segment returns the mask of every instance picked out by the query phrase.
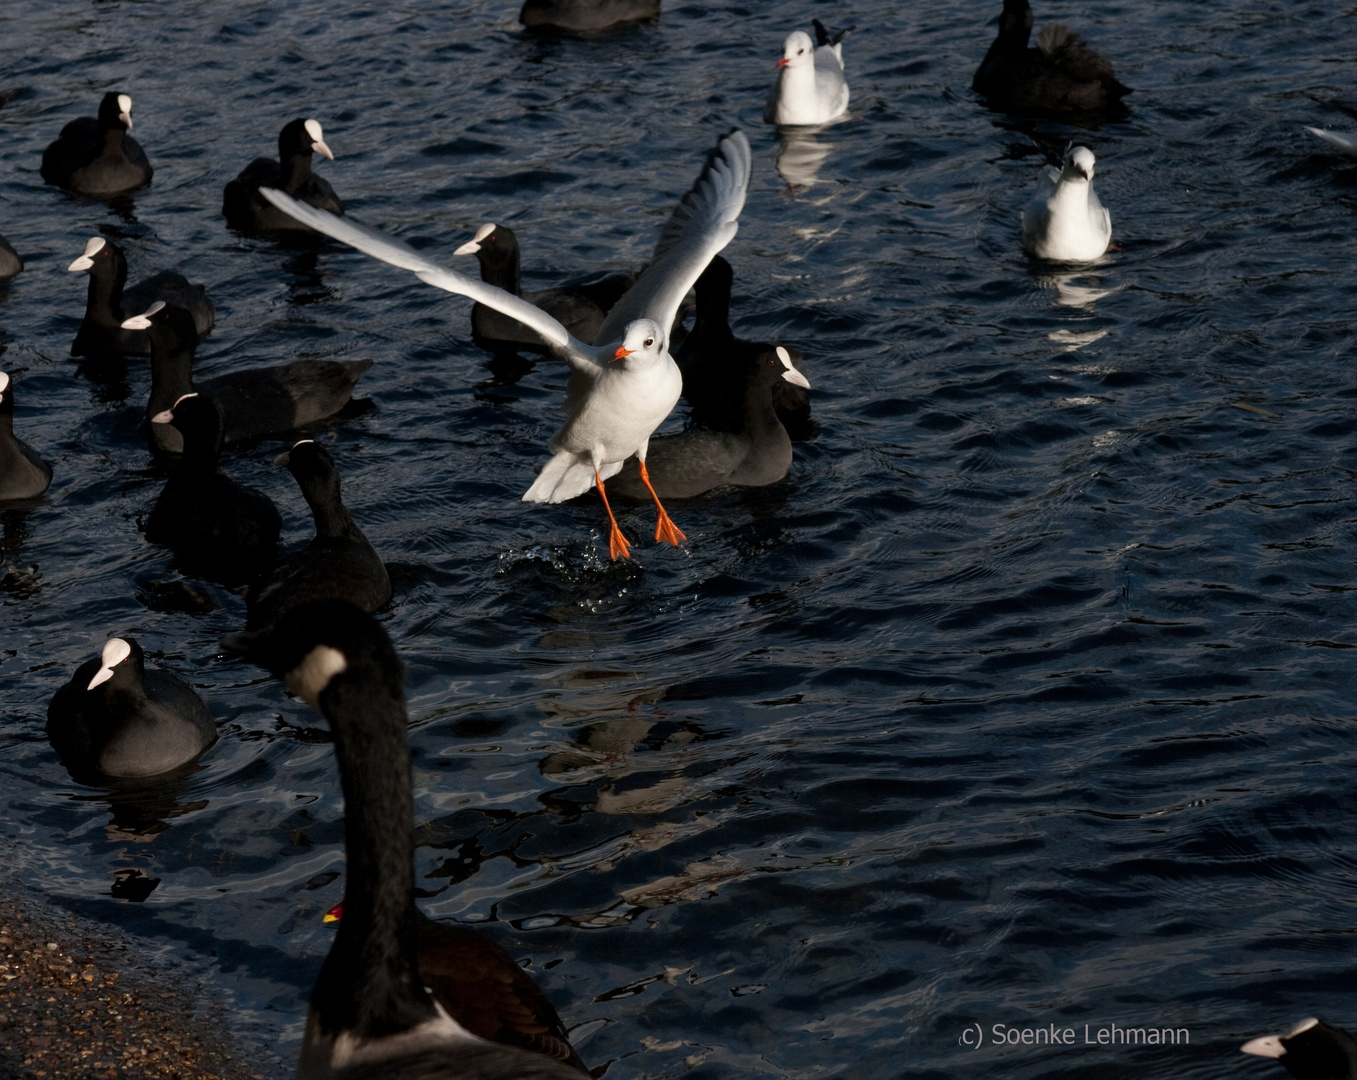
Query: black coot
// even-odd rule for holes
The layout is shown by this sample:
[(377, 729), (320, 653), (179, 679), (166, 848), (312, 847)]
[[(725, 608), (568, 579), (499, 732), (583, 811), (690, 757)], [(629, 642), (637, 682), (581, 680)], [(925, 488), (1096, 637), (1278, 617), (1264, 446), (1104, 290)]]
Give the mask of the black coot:
[(1039, 35), (1037, 48), (1027, 44), (1034, 20), (1027, 0), (1004, 0), (997, 36), (973, 78), (973, 90), (986, 97), (989, 107), (1000, 111), (1032, 115), (1111, 112), (1125, 109), (1121, 99), (1132, 90), (1115, 79), (1111, 63), (1084, 43), (1080, 37), (1061, 24), (1044, 27)]
[(151, 182), (153, 170), (140, 146), (128, 133), (133, 126), (131, 116), (132, 98), (125, 93), (109, 92), (102, 98), (97, 117), (82, 117), (65, 124), (58, 138), (44, 150), (40, 172), (45, 182), (85, 195), (103, 198), (125, 193), (147, 186)]
[[(693, 328), (674, 355), (683, 376), (683, 395), (691, 407), (691, 420), (696, 425), (719, 431), (740, 431), (744, 424), (744, 359), (749, 349), (759, 345), (736, 338), (728, 322), (734, 273), (727, 260), (717, 254), (696, 282), (696, 314)], [(809, 437), (810, 429), (809, 390), (796, 380), (782, 379), (772, 389), (774, 408), (792, 439)], [(804, 359), (794, 347), (784, 346), (796, 370), (804, 372)]]
[(578, 34), (596, 33), (632, 22), (657, 19), (660, 13), (660, 0), (525, 0), (519, 16), (520, 22), (531, 31), (562, 31)]
[(280, 560), (278, 564), (245, 595), (248, 610), (247, 629), (269, 625), (293, 608), (310, 601), (324, 599), (345, 599), (367, 613), (375, 611), (389, 603), (393, 590), (382, 560), (342, 503), (339, 473), (326, 449), (311, 440), (302, 440), (274, 460), (292, 472), (312, 513), (316, 534), (306, 547)]
[(94, 237), (87, 243), (84, 253), (67, 267), (70, 272), (87, 271), (89, 278), (85, 315), (71, 347), (71, 355), (93, 359), (105, 359), (126, 355), (150, 355), (150, 340), (144, 330), (131, 330), (123, 328), (125, 304), (134, 312), (144, 311), (157, 301), (176, 305), (191, 312), (198, 336), (208, 333), (215, 321), (215, 307), (201, 284), (193, 284), (177, 272), (163, 271), (131, 287), (126, 286), (128, 271), (125, 255), (115, 243), (103, 237)]
[(52, 468), (36, 452), (13, 434), (13, 383), (8, 373), (0, 372), (0, 503), (36, 498), (46, 492), (52, 477)]
[(787, 476), (792, 460), (792, 443), (772, 403), (778, 385), (784, 382), (809, 390), (809, 382), (796, 369), (786, 348), (765, 343), (739, 342), (727, 350), (725, 383), (731, 387), (732, 403), (742, 421), (732, 430), (696, 429), (650, 440), (646, 462), (650, 488), (644, 483), (637, 458), (627, 459), (620, 473), (608, 482), (611, 489), (624, 496), (639, 500), (656, 494), (662, 499), (692, 497), (721, 486), (759, 487), (775, 483)]
[[(592, 344), (603, 325), (607, 312), (635, 282), (635, 275), (624, 273), (601, 275), (594, 280), (525, 294), (521, 289), (519, 244), (512, 228), (486, 223), (478, 229), (472, 240), (456, 249), (455, 255), (475, 254), (479, 262), (481, 279), (525, 299), (552, 316), (580, 341)], [(472, 338), (480, 348), (497, 353), (523, 350), (549, 354), (552, 349), (544, 339), (519, 321), (478, 302), (472, 308)]]
[(21, 258), (6, 238), (0, 235), (0, 281), (7, 281), (18, 275), (23, 269), (23, 263)]
[(1273, 1035), (1254, 1039), (1240, 1047), (1244, 1053), (1278, 1060), (1296, 1080), (1357, 1080), (1357, 1041), (1347, 1032), (1314, 1017), (1297, 1024), (1287, 1035)]
[(324, 141), (320, 123), (313, 119), (296, 119), (284, 126), (278, 138), (279, 159), (256, 158), (225, 186), (222, 211), (230, 227), (248, 233), (286, 232), (303, 234), (313, 232), (308, 227), (273, 207), (258, 194), (261, 186), (279, 189), (301, 201), (336, 214), (344, 214), (343, 205), (328, 182), (312, 173), (312, 153), (319, 153), (332, 161), (334, 156)]
[[(151, 389), (147, 409), (148, 420), (169, 408), (184, 395), (198, 391), (212, 396), (223, 409), (225, 444), (272, 435), (282, 435), (333, 416), (349, 404), (355, 384), (372, 363), (370, 359), (345, 361), (301, 360), (269, 368), (249, 369), (195, 381), (193, 367), (198, 337), (192, 317), (182, 308), (157, 302), (140, 315), (124, 320), (122, 327), (145, 332), (151, 343)], [(150, 423), (151, 439), (160, 450), (182, 452), (182, 437), (172, 425)]]
[(66, 766), (77, 779), (147, 777), (171, 771), (193, 760), (216, 741), (216, 728), (206, 704), (186, 681), (164, 670), (146, 669), (143, 651), (135, 639), (112, 638), (104, 645), (100, 657), (86, 661), (54, 696), (48, 708), (47, 736)]
[(273, 563), (281, 527), (281, 516), (267, 496), (256, 490), (243, 487), (220, 471), (217, 462), (222, 444), (223, 420), (220, 408), (212, 398), (196, 393), (187, 396), (153, 420), (158, 423), (173, 423), (183, 436), (183, 455), (166, 483), (145, 524), (147, 540), (170, 547), (188, 571), (230, 585), (251, 583)]

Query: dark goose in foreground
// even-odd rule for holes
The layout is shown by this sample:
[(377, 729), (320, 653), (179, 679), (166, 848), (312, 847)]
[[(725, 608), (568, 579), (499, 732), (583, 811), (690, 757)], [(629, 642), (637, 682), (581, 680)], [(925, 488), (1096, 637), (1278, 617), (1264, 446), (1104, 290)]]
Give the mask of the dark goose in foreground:
[(134, 311), (144, 311), (157, 301), (175, 305), (191, 312), (198, 336), (206, 334), (214, 324), (215, 308), (202, 285), (192, 284), (177, 272), (163, 271), (131, 287), (126, 286), (128, 271), (125, 255), (117, 245), (103, 237), (94, 237), (87, 243), (84, 253), (67, 267), (70, 272), (87, 271), (89, 276), (86, 311), (71, 348), (71, 355), (95, 360), (128, 355), (150, 355), (151, 341), (145, 331), (124, 329), (124, 302)]
[(220, 408), (212, 398), (195, 393), (186, 396), (171, 409), (154, 417), (154, 423), (173, 423), (183, 436), (184, 454), (167, 481), (144, 525), (148, 541), (170, 547), (189, 571), (228, 584), (250, 583), (273, 563), (281, 527), (281, 516), (267, 495), (241, 485), (221, 472), (217, 463), (222, 444), (223, 421)]
[(257, 233), (279, 232), (304, 233), (312, 231), (292, 217), (277, 210), (259, 196), (260, 187), (280, 189), (302, 202), (338, 214), (344, 214), (343, 205), (328, 182), (312, 173), (312, 155), (317, 152), (331, 161), (335, 157), (324, 141), (320, 123), (314, 119), (296, 119), (284, 126), (278, 137), (279, 160), (256, 158), (225, 186), (222, 211), (230, 227), (244, 232)]
[(136, 190), (151, 183), (153, 170), (139, 144), (130, 136), (132, 100), (128, 94), (108, 92), (102, 98), (97, 117), (81, 117), (66, 124), (58, 137), (44, 150), (40, 171), (44, 181), (87, 196), (106, 197)]
[(391, 579), (380, 557), (343, 504), (340, 489), (340, 476), (329, 453), (313, 440), (303, 440), (275, 458), (275, 464), (286, 466), (295, 478), (312, 513), (316, 535), (306, 547), (280, 560), (278, 564), (246, 594), (248, 630), (269, 625), (293, 608), (312, 600), (345, 599), (368, 613), (387, 605), (392, 595)]
[(15, 500), (32, 499), (42, 495), (50, 484), (53, 470), (34, 450), (13, 434), (13, 386), (10, 375), (0, 371), (0, 503)]
[(997, 37), (987, 52), (973, 79), (972, 89), (985, 97), (990, 108), (1006, 112), (1036, 114), (1065, 113), (1096, 113), (1125, 107), (1120, 100), (1132, 90), (1115, 79), (1111, 63), (1084, 43), (1080, 37), (1061, 24), (1044, 27), (1038, 36), (1038, 48), (1027, 47), (1034, 19), (1027, 0), (1004, 0)]
[[(282, 435), (333, 416), (349, 404), (355, 384), (372, 363), (370, 359), (339, 361), (305, 359), (274, 367), (249, 369), (195, 381), (193, 367), (198, 337), (192, 317), (184, 309), (158, 301), (141, 314), (124, 320), (122, 328), (145, 332), (151, 343), (151, 389), (147, 409), (148, 421), (184, 396), (199, 391), (214, 397), (223, 410), (225, 444), (272, 435)], [(173, 425), (150, 423), (151, 437), (158, 448), (171, 452), (182, 452), (183, 438)]]
[(592, 34), (631, 22), (657, 19), (660, 13), (660, 0), (525, 0), (518, 19), (528, 30), (543, 31), (561, 31), (580, 34)]
[(1240, 1048), (1244, 1053), (1278, 1060), (1296, 1080), (1357, 1080), (1357, 1043), (1349, 1033), (1315, 1018), (1311, 1018), (1302, 1022), (1285, 1035), (1274, 1035), (1252, 1039)]
[[(587, 1070), (573, 1048), (561, 1020), (543, 991), (500, 945), (475, 930), (432, 921), (418, 911), (418, 961), (421, 980), (438, 1004), (459, 1024), (485, 1040), (529, 1050), (571, 1065), (587, 1075)], [(333, 924), (343, 918), (343, 902), (327, 911), (325, 921)]]
[(578, 1070), (531, 1051), (494, 1044), (468, 1032), (428, 995), (417, 963), (418, 919), (413, 898), (414, 876), (413, 794), (402, 666), (384, 629), (371, 617), (342, 601), (322, 601), (295, 608), (270, 629), (228, 636), (222, 646), (265, 667), (330, 722), (344, 796), (347, 888), (344, 917), (313, 989), (297, 1077), (306, 1080), (580, 1080)]
[(104, 645), (100, 657), (86, 661), (54, 696), (48, 708), (47, 735), (65, 765), (76, 778), (102, 777), (125, 778), (145, 777), (168, 772), (196, 758), (217, 740), (215, 725), (204, 702), (186, 681), (166, 671), (146, 668), (143, 651), (135, 639), (112, 638)]

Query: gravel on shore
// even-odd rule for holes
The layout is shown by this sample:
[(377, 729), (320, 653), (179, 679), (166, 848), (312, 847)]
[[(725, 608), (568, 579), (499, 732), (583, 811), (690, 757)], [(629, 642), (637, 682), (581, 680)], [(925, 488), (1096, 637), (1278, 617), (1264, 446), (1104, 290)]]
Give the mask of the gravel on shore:
[(263, 1073), (231, 1044), (224, 1006), (206, 999), (200, 989), (178, 972), (162, 974), (136, 957), (136, 942), (110, 927), (52, 906), (20, 886), (1, 886), (0, 891), (0, 1080), (277, 1080), (278, 1062), (268, 1062)]

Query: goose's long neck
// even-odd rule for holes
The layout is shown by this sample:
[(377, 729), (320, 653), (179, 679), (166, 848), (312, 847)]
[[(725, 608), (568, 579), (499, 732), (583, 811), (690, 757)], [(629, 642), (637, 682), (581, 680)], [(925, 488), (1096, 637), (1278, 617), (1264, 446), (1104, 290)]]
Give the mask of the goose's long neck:
[(332, 682), (322, 695), (321, 705), (331, 725), (341, 772), (345, 804), (346, 882), (344, 918), (312, 993), (312, 1018), (327, 1035), (343, 1034), (361, 1041), (402, 1033), (438, 1015), (420, 980), (416, 960), (416, 911), (413, 901), (413, 797), (404, 698), (400, 687), (381, 672), (357, 665)]

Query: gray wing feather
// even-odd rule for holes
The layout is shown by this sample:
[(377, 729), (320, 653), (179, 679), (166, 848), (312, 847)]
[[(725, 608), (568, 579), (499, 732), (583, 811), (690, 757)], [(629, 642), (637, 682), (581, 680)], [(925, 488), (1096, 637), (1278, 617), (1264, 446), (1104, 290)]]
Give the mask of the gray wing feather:
[(674, 210), (661, 233), (650, 264), (632, 288), (611, 309), (596, 339), (601, 344), (615, 343), (623, 337), (626, 326), (638, 318), (649, 318), (667, 331), (672, 326), (684, 297), (713, 257), (731, 241), (738, 230), (738, 217), (743, 207), (752, 168), (752, 154), (744, 133), (735, 130), (723, 137), (709, 156), (698, 178)]
[(314, 229), (384, 262), (413, 272), (425, 283), (482, 303), (522, 323), (541, 335), (555, 347), (554, 351), (575, 368), (590, 374), (596, 373), (605, 362), (601, 352), (573, 337), (560, 322), (534, 305), (500, 288), (466, 276), (438, 264), (401, 242), (356, 222), (350, 217), (341, 217), (301, 202), (276, 189), (260, 188), (261, 194), (279, 209)]

